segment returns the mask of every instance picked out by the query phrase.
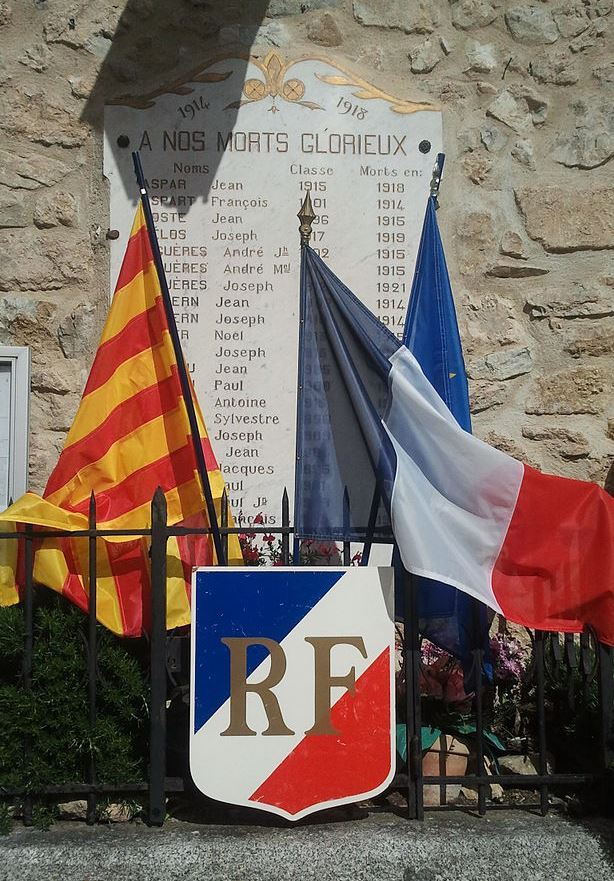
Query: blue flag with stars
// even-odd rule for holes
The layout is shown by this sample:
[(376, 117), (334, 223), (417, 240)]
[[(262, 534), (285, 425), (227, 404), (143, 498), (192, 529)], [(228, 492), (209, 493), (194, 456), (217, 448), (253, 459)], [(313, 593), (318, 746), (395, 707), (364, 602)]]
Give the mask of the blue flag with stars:
[[(471, 433), (471, 424), (468, 385), (453, 296), (436, 215), (436, 197), (432, 194), (428, 200), (402, 342), (415, 356), (427, 378), (437, 391), (463, 429)], [(448, 585), (422, 577), (415, 577), (421, 632), (426, 638), (460, 660), (467, 674), (472, 662), (471, 649), (478, 644), (485, 649), (485, 669), (490, 672), (488, 645), (488, 619), (485, 607), (476, 608), (474, 601), (467, 595)], [(439, 174), (443, 163), (439, 159)]]

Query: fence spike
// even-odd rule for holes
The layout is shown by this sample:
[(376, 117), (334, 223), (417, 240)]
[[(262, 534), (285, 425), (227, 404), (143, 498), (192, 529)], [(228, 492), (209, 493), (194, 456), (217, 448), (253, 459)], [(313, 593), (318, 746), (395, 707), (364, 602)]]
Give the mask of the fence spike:
[[(287, 489), (285, 486), (282, 495), (281, 505), (282, 529), (288, 529), (290, 525), (290, 517), (289, 498)], [(281, 538), (281, 544), (282, 562), (284, 566), (288, 566), (290, 563), (290, 537), (288, 532), (283, 532)]]
[(154, 494), (152, 501), (152, 524), (155, 522), (159, 523), (163, 522), (166, 526), (167, 516), (167, 505), (165, 495), (161, 487), (159, 485)]
[(350, 528), (350, 500), (347, 484), (344, 488), (343, 497), (343, 531), (344, 535), (343, 548), (343, 563), (345, 566), (349, 566), (351, 562), (351, 547), (350, 542), (347, 538)]
[[(97, 512), (95, 495), (92, 489), (90, 496), (89, 505), (88, 528), (90, 532), (88, 540), (88, 631), (87, 654), (88, 676), (88, 719), (92, 739), (97, 717), (97, 682), (96, 678), (97, 654), (97, 554), (96, 538)], [(87, 797), (86, 821), (88, 825), (94, 825), (96, 819), (97, 797), (96, 792), (90, 792)], [(96, 768), (94, 752), (91, 748), (89, 757), (88, 782), (93, 785), (96, 783)]]
[(229, 502), (226, 489), (224, 487), (220, 502), (221, 507), (220, 524), (221, 540), (225, 562), (228, 560), (228, 550), (229, 538), (227, 530), (228, 530), (229, 518)]
[(574, 635), (570, 633), (565, 633), (564, 637), (565, 655), (566, 663), (570, 669), (576, 669), (578, 665), (578, 658), (576, 653)]

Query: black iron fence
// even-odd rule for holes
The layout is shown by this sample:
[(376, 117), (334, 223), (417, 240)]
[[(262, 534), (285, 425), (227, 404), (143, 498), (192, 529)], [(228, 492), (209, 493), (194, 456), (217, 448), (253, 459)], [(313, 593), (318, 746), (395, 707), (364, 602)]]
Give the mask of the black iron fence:
[[(501, 773), (490, 752), (489, 724), (492, 707), (492, 682), (486, 670), (483, 640), (475, 639), (472, 670), (466, 675), (473, 684), (470, 712), (454, 731), (471, 729), (470, 772), (453, 775), (446, 764), (445, 748), (440, 754), (439, 774), (424, 775), (422, 661), (416, 595), (410, 575), (405, 572), (403, 586), (405, 617), (402, 628), (401, 667), (398, 677), (397, 710), (406, 749), (406, 760), (400, 759), (391, 790), (405, 794), (409, 819), (423, 819), (426, 791), (441, 806), (447, 806), (450, 787), (462, 786), (476, 794), (474, 807), (481, 816), (497, 805), (492, 799), (493, 786), (534, 792), (539, 795), (533, 806), (544, 815), (550, 808), (552, 791), (568, 792), (589, 786), (594, 794), (607, 784), (614, 763), (614, 687), (612, 651), (588, 631), (579, 636), (527, 631), (531, 642), (531, 659), (522, 690), (512, 697), (513, 707), (531, 718), (531, 725), (514, 738), (516, 753), (533, 756), (528, 773)], [(85, 650), (87, 659), (87, 694), (89, 725), (95, 726), (98, 705), (97, 567), (97, 537), (143, 537), (150, 542), (151, 572), (151, 622), (147, 645), (149, 733), (145, 779), (99, 783), (95, 751), (91, 750), (85, 779), (67, 783), (51, 783), (39, 786), (6, 786), (0, 778), (0, 800), (21, 799), (24, 824), (31, 825), (33, 800), (40, 798), (56, 800), (74, 796), (87, 799), (87, 823), (95, 823), (99, 799), (137, 796), (146, 800), (148, 823), (159, 826), (164, 822), (167, 796), (190, 789), (189, 775), (167, 776), (167, 711), (170, 684), (178, 659), (177, 635), (166, 631), (166, 589), (167, 543), (170, 537), (208, 534), (209, 530), (167, 525), (165, 496), (159, 490), (151, 502), (151, 529), (109, 530), (97, 528), (95, 497), (91, 497), (88, 529), (77, 532), (39, 531), (29, 526), (17, 534), (0, 532), (0, 540), (20, 542), (24, 561), (23, 611), (24, 633), (20, 680), (23, 690), (31, 691), (34, 644), (34, 611), (36, 587), (33, 574), (36, 543), (46, 538), (82, 538), (88, 541), (88, 620)], [(229, 528), (227, 501), (222, 503), (221, 536), (227, 552), (229, 535), (248, 533), (252, 538), (265, 535), (276, 538), (278, 565), (301, 564), (291, 547), (293, 528), (290, 523), (288, 496), (285, 492), (281, 501), (281, 523), (277, 526), (241, 523)], [(567, 758), (562, 769), (553, 766), (549, 740), (559, 726), (568, 729), (570, 744), (577, 737), (576, 755)], [(350, 566), (353, 551), (348, 541), (335, 551), (335, 562)], [(26, 761), (31, 757), (32, 745), (27, 735), (23, 744)], [(187, 729), (183, 743), (187, 751)], [(476, 622), (480, 617), (476, 602)]]

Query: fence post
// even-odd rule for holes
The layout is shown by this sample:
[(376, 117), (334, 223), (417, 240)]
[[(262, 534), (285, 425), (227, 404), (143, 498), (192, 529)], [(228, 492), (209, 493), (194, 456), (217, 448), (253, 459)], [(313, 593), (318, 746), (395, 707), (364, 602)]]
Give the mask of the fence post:
[(614, 765), (614, 691), (612, 649), (596, 640), (596, 644), (599, 660), (599, 699), (601, 719), (601, 748), (604, 771), (612, 770)]
[[(476, 738), (475, 742), (476, 752), (476, 767), (479, 778), (484, 778), (486, 774), (484, 755), (484, 723), (483, 700), (483, 630), (481, 624), (481, 603), (473, 597), (471, 601), (472, 613), (472, 631), (473, 643), (472, 654), (473, 658), (472, 669), (474, 680), (473, 684), (475, 696)], [(484, 816), (486, 812), (486, 801), (487, 789), (486, 784), (479, 782), (478, 787), (478, 812), (480, 816)]]
[(165, 815), (166, 737), (166, 611), (167, 527), (167, 511), (165, 495), (159, 486), (153, 497), (151, 509), (151, 625), (150, 648), (150, 745), (149, 768), (149, 825), (163, 825)]
[[(229, 538), (227, 530), (228, 530), (229, 514), (229, 503), (226, 488), (224, 488), (221, 498), (220, 506), (220, 523), (221, 543), (223, 551), (224, 559), (226, 562), (228, 559), (228, 554)], [(221, 561), (218, 560), (218, 565), (221, 565)]]
[[(535, 657), (536, 691), (538, 734), (538, 773), (542, 776), (547, 775), (547, 752), (545, 690), (545, 631), (536, 630), (534, 648)], [(547, 814), (549, 804), (547, 784), (540, 784), (540, 811), (543, 817)]]
[[(287, 491), (285, 487), (282, 495), (281, 508), (282, 528), (286, 529), (289, 528), (290, 523), (289, 512), (289, 499)], [(288, 532), (283, 532), (281, 540), (281, 544), (282, 562), (284, 566), (290, 566), (290, 537)]]
[[(33, 577), (34, 555), (32, 528), (31, 524), (25, 524), (25, 552), (24, 556), (25, 572), (24, 619), (23, 685), (26, 692), (31, 692), (32, 684), (33, 649)], [(26, 792), (23, 804), (23, 822), (25, 826), (32, 826), (33, 802), (33, 796)], [(26, 763), (30, 761), (32, 747), (31, 740), (28, 735), (24, 741), (24, 750)]]
[[(97, 717), (96, 706), (97, 686), (96, 677), (97, 655), (97, 574), (96, 519), (96, 502), (93, 490), (90, 497), (89, 514), (88, 561), (89, 565), (88, 580), (88, 651), (87, 655), (88, 673), (88, 699), (90, 738), (90, 751), (88, 775), (90, 785), (96, 785), (96, 767), (93, 743), (93, 735)], [(96, 817), (97, 797), (95, 792), (89, 792), (87, 799), (86, 821), (88, 825), (94, 824)]]
[(407, 756), (408, 798), (408, 819), (424, 820), (422, 759), (421, 714), (419, 673), (420, 669), (420, 647), (418, 625), (417, 592), (410, 572), (404, 571), (404, 646), (406, 701), (406, 734)]
[(348, 489), (346, 485), (343, 494), (343, 530), (344, 534), (343, 549), (343, 566), (349, 566), (351, 562), (351, 546), (350, 541), (346, 539), (350, 529), (350, 502)]

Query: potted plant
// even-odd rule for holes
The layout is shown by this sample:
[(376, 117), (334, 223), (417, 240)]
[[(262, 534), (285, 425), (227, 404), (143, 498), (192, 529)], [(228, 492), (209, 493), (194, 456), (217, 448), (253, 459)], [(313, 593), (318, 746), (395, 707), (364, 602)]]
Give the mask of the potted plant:
[[(463, 777), (471, 765), (475, 763), (475, 739), (476, 729), (473, 708), (475, 694), (465, 691), (465, 674), (458, 660), (424, 638), (421, 643), (420, 682), (422, 725), (423, 776)], [(504, 635), (497, 635), (490, 639), (490, 653), (492, 665), (491, 681), (484, 676), (482, 698), (486, 722), (483, 732), (484, 749), (487, 771), (505, 749), (497, 733), (489, 727), (496, 715), (492, 712), (499, 702), (504, 702), (508, 717), (526, 665), (526, 654), (516, 641)], [(424, 789), (425, 804), (442, 804), (454, 802), (460, 794), (461, 784), (427, 785)], [(403, 717), (405, 688), (403, 663), (398, 664), (397, 688), (399, 703), (399, 717)], [(397, 748), (402, 762), (406, 761), (406, 728), (403, 720), (397, 726)], [(398, 625), (398, 643), (402, 646), (402, 628)]]

